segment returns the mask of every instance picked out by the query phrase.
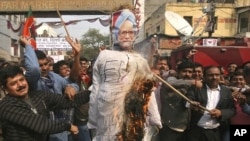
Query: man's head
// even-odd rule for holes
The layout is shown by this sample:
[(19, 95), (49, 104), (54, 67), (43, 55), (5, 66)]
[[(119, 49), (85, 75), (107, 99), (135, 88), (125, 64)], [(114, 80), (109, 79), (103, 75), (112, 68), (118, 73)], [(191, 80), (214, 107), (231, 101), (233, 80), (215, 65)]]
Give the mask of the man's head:
[(116, 45), (118, 43), (120, 48), (114, 48), (117, 50), (131, 50), (133, 46), (134, 41), (137, 33), (137, 25), (135, 16), (133, 12), (132, 12), (128, 9), (124, 9), (113, 13), (112, 18), (112, 26), (113, 40)]
[(80, 64), (81, 68), (87, 70), (88, 69), (90, 64), (89, 65), (89, 60), (88, 59), (84, 57), (80, 57)]
[(64, 60), (61, 60), (59, 61), (53, 65), (53, 69), (55, 73), (56, 73), (63, 77), (68, 77), (70, 74), (70, 70), (69, 63), (68, 62)]
[(35, 53), (38, 59), (39, 67), (40, 65), (41, 76), (45, 77), (47, 76), (49, 71), (50, 71), (50, 68), (49, 63), (50, 63), (46, 55), (43, 51), (39, 50), (35, 50)]
[(237, 68), (237, 64), (235, 63), (230, 63), (230, 65), (229, 63), (227, 67), (228, 73), (233, 74), (234, 73), (236, 68)]
[(209, 66), (205, 68), (204, 73), (204, 80), (208, 86), (212, 89), (213, 88), (217, 88), (219, 84), (220, 80), (221, 74), (220, 68), (216, 66)]
[(193, 75), (194, 79), (201, 80), (203, 79), (203, 65), (197, 62), (194, 62), (194, 71)]
[(155, 68), (160, 70), (169, 71), (170, 67), (170, 65), (168, 59), (165, 57), (161, 57), (157, 58), (156, 62), (155, 66), (156, 64)]
[(0, 82), (1, 86), (9, 95), (17, 97), (24, 98), (27, 96), (29, 87), (25, 77), (22, 70), (19, 66), (8, 66), (0, 70)]
[(178, 76), (180, 79), (192, 79), (193, 74), (194, 70), (194, 66), (192, 62), (188, 61), (182, 61), (178, 66), (177, 68)]
[(235, 72), (235, 74), (234, 72), (230, 79), (230, 85), (238, 88), (244, 88), (246, 84), (246, 81), (245, 81), (243, 73), (239, 72)]

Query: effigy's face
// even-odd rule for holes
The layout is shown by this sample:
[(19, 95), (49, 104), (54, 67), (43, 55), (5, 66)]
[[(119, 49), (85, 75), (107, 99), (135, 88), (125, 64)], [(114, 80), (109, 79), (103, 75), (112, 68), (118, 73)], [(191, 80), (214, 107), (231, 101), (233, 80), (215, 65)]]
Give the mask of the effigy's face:
[(124, 22), (121, 26), (119, 30), (118, 36), (118, 40), (120, 47), (124, 50), (128, 50), (132, 49), (133, 44), (135, 37), (135, 32), (133, 28), (133, 24), (129, 21), (128, 20)]

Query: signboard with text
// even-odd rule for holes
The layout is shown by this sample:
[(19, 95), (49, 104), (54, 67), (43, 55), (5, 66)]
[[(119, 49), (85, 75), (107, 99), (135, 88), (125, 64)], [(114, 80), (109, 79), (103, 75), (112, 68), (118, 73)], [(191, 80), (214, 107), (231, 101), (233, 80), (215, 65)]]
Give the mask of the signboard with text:
[(123, 4), (132, 4), (132, 0), (0, 0), (0, 12), (24, 12), (28, 10), (30, 5), (32, 7), (32, 11), (56, 11), (57, 7), (60, 11), (109, 11), (116, 7), (118, 7)]
[(60, 37), (56, 38), (52, 37), (54, 38), (44, 37), (36, 37), (36, 42), (38, 51), (39, 50), (49, 50), (54, 51), (61, 50), (65, 51), (66, 50), (71, 50), (72, 48), (69, 44), (65, 39), (66, 38), (61, 37), (60, 39)]

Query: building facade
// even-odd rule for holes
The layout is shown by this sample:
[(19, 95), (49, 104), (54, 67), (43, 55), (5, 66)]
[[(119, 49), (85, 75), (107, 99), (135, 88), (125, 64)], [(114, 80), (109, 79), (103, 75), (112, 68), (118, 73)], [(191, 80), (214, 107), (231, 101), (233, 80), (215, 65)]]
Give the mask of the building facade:
[(0, 21), (1, 19), (0, 26), (0, 40), (1, 44), (0, 45), (0, 60), (3, 61), (15, 62), (16, 63), (20, 61), (21, 53), (20, 53), (22, 49), (19, 44), (18, 42), (20, 34), (20, 30), (22, 26), (22, 22), (23, 22), (25, 17), (20, 15), (0, 15)]
[[(164, 14), (166, 11), (170, 11), (174, 12), (184, 18), (195, 30), (193, 34), (193, 36), (200, 36), (201, 32), (203, 31), (206, 25), (208, 19), (207, 18), (203, 12), (203, 9), (209, 4), (205, 3), (183, 3), (179, 2), (181, 3), (167, 3), (163, 5), (152, 14), (152, 16), (145, 21), (145, 37), (152, 34), (164, 34), (172, 36), (178, 36), (178, 35), (175, 29), (166, 19)], [(215, 24), (213, 36), (220, 37), (229, 37), (234, 36), (237, 32), (237, 27), (236, 29), (237, 22), (235, 9), (233, 4), (224, 4), (218, 3), (217, 5), (216, 3), (215, 14)], [(201, 36), (208, 36), (207, 33), (203, 33)]]
[(177, 14), (187, 21), (193, 29), (192, 37), (199, 38), (204, 38), (208, 37), (217, 38), (226, 38), (247, 36), (250, 31), (250, 0), (227, 0), (217, 1), (214, 4), (214, 22), (213, 33), (206, 32), (209, 26), (207, 26), (210, 14), (208, 10), (211, 3), (209, 3), (205, 0), (178, 0), (175, 2), (167, 2), (163, 4), (154, 11), (149, 17), (145, 19), (144, 26), (144, 39), (151, 38), (153, 34), (158, 36), (158, 47), (163, 54), (169, 55), (172, 49), (179, 47), (182, 43), (179, 37), (179, 35), (175, 28), (167, 21), (164, 13), (167, 11), (171, 11)]
[(238, 0), (236, 4), (235, 2), (236, 7), (235, 5), (236, 13), (237, 18), (238, 16), (237, 24), (238, 22), (237, 27), (238, 35), (241, 36), (247, 36), (249, 35), (244, 33), (250, 32), (250, 1), (248, 0)]

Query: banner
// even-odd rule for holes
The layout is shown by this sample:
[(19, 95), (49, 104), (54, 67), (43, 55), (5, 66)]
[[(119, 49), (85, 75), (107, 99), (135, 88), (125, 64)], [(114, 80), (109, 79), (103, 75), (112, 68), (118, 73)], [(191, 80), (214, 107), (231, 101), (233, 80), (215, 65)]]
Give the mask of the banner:
[(69, 44), (65, 39), (64, 37), (54, 37), (56, 38), (52, 37), (53, 38), (47, 37), (36, 37), (37, 49), (42, 50), (49, 50), (53, 51), (62, 50), (72, 50), (72, 48)]

